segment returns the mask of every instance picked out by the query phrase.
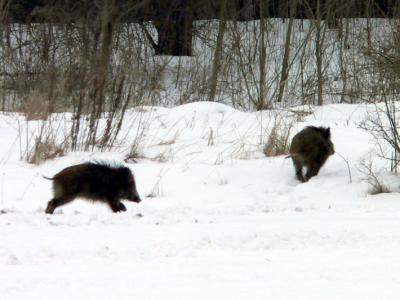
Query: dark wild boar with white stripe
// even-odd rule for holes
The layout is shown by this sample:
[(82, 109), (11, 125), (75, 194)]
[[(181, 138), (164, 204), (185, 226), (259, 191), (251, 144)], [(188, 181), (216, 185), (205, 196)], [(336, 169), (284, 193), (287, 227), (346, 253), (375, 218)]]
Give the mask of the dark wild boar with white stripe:
[(125, 199), (137, 203), (142, 202), (137, 191), (134, 177), (130, 169), (124, 166), (116, 166), (102, 162), (90, 162), (68, 167), (59, 172), (52, 178), (45, 178), (53, 181), (54, 197), (49, 201), (45, 213), (52, 214), (56, 208), (72, 201), (76, 198), (80, 197), (95, 201), (99, 201), (106, 202), (113, 212), (127, 211), (125, 205), (121, 203), (121, 199)]

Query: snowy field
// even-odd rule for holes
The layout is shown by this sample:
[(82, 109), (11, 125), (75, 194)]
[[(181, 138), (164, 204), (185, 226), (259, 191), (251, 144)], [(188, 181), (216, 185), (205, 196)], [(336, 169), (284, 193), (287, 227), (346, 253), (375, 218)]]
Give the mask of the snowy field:
[[(296, 181), (291, 161), (283, 156), (266, 158), (261, 150), (273, 123), (272, 112), (242, 112), (221, 104), (204, 102), (189, 104), (173, 108), (147, 108), (130, 111), (120, 137), (121, 144), (109, 153), (81, 152), (48, 161), (38, 166), (28, 164), (20, 160), (21, 144), (25, 139), (18, 136), (26, 131), (24, 117), (0, 114), (0, 299), (275, 299), (352, 299), (398, 299), (400, 288), (400, 198), (397, 192), (372, 196), (367, 194), (368, 186), (360, 169), (360, 160), (372, 157), (377, 166), (381, 165), (374, 153), (374, 144), (370, 136), (358, 127), (370, 107), (361, 105), (327, 105), (316, 109), (293, 127), (292, 136), (306, 125), (330, 126), (336, 151), (349, 161), (351, 180), (346, 162), (336, 154), (329, 159), (318, 176), (303, 184)], [(113, 214), (106, 205), (78, 200), (56, 210), (55, 215), (45, 215), (44, 210), (52, 196), (51, 182), (41, 177), (53, 175), (67, 166), (94, 159), (104, 159), (121, 162), (138, 135), (140, 157), (137, 162), (128, 164), (135, 174), (138, 190), (143, 200), (140, 204), (125, 202), (128, 212)], [(395, 175), (384, 177), (392, 190), (399, 191), (400, 182)], [(284, 116), (287, 121), (295, 117), (289, 112)], [(29, 128), (36, 128), (33, 120)]]

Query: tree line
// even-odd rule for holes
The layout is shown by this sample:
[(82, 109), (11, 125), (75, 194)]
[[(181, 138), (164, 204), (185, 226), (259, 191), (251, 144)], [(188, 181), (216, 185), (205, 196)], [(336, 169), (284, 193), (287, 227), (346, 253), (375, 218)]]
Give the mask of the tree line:
[(67, 0), (1, 0), (0, 4), (7, 13), (2, 16), (5, 22), (29, 23), (42, 22), (71, 23), (83, 20), (96, 20), (95, 16), (103, 13), (105, 5), (112, 16), (112, 22), (135, 23), (152, 22), (158, 34), (158, 41), (154, 40), (149, 33), (145, 34), (154, 48), (156, 54), (180, 56), (192, 55), (193, 22), (197, 20), (205, 20), (220, 19), (244, 21), (257, 20), (264, 18), (280, 18), (311, 19), (320, 18), (329, 22), (330, 26), (337, 26), (337, 19), (344, 18), (392, 18), (399, 15), (400, 3), (395, 0), (261, 0), (135, 0), (126, 1), (118, 0), (97, 1), (79, 0), (75, 1)]

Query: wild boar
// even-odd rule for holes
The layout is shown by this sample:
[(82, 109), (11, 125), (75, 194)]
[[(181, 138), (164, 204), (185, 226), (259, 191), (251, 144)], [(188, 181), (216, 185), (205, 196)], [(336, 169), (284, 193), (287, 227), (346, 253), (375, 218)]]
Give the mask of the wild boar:
[[(290, 156), (292, 159), (296, 172), (296, 178), (302, 182), (306, 182), (312, 177), (317, 175), (320, 169), (331, 155), (333, 155), (335, 151), (334, 146), (331, 140), (330, 127), (320, 127), (308, 126), (294, 136), (290, 148)], [(307, 168), (306, 174), (303, 177), (303, 165)]]
[(49, 201), (45, 213), (52, 214), (56, 208), (72, 201), (76, 198), (80, 197), (95, 201), (102, 201), (107, 203), (113, 212), (126, 211), (126, 207), (119, 200), (124, 199), (138, 203), (141, 201), (137, 191), (134, 177), (130, 169), (124, 166), (116, 166), (103, 162), (88, 162), (82, 164), (71, 166), (64, 169), (58, 173), (52, 178), (43, 177), (53, 181), (54, 197)]

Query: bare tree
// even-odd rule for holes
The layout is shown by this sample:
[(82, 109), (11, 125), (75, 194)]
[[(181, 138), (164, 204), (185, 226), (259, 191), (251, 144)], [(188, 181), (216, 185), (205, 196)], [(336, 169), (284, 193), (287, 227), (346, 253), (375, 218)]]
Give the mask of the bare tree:
[(103, 0), (101, 12), (99, 29), (94, 29), (98, 32), (95, 33), (96, 39), (99, 39), (100, 44), (99, 55), (94, 56), (95, 61), (93, 61), (94, 66), (93, 81), (93, 86), (90, 97), (91, 99), (92, 110), (89, 122), (89, 133), (87, 139), (86, 147), (85, 151), (89, 149), (89, 146), (93, 147), (96, 143), (96, 135), (101, 113), (104, 109), (105, 97), (105, 89), (110, 62), (115, 21), (115, 9), (116, 9), (114, 0)]
[(323, 84), (324, 84), (322, 68), (323, 61), (323, 56), (324, 30), (324, 26), (321, 17), (321, 0), (317, 0), (316, 5), (316, 11), (315, 28), (316, 32), (315, 47), (316, 64), (317, 74), (317, 104), (322, 106), (323, 102)]
[(267, 99), (266, 82), (266, 48), (265, 44), (266, 40), (265, 38), (266, 28), (266, 22), (264, 14), (264, 5), (269, 3), (267, 1), (261, 0), (259, 1), (260, 13), (260, 41), (259, 45), (260, 49), (259, 54), (260, 52), (259, 71), (260, 75), (259, 82), (259, 97), (256, 105), (256, 109), (259, 110), (265, 109), (270, 107), (270, 103)]
[(348, 73), (346, 55), (346, 51), (349, 47), (348, 43), (349, 35), (349, 20), (347, 19), (341, 19), (339, 25), (339, 61), (340, 77), (341, 75), (342, 85), (341, 97), (340, 101), (341, 103), (345, 102), (346, 97), (347, 95)]
[(284, 93), (285, 86), (288, 79), (289, 71), (289, 63), (291, 44), (291, 39), (293, 27), (293, 21), (294, 9), (296, 5), (296, 0), (292, 0), (290, 6), (290, 12), (289, 21), (287, 26), (286, 37), (284, 52), (284, 54), (282, 62), (282, 67), (280, 80), (279, 85), (279, 90), (277, 98), (277, 102), (281, 102), (283, 97)]
[(220, 69), (221, 62), (221, 58), (223, 47), (223, 43), (226, 27), (226, 6), (227, 0), (222, 0), (221, 5), (218, 32), (217, 40), (214, 54), (214, 58), (211, 76), (210, 81), (210, 88), (209, 101), (214, 101), (216, 93), (219, 73)]

